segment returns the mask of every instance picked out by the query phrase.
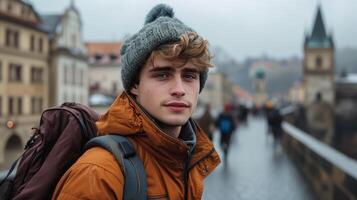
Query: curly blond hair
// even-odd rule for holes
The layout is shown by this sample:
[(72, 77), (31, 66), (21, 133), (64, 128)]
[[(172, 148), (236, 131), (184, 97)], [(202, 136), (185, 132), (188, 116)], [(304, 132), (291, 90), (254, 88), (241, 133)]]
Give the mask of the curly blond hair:
[(194, 32), (190, 32), (186, 34), (183, 34), (178, 42), (161, 45), (155, 50), (151, 54), (149, 57), (148, 62), (152, 62), (155, 56), (159, 55), (165, 59), (170, 60), (174, 60), (179, 62), (183, 65), (189, 61), (197, 67), (201, 71), (207, 70), (209, 67), (213, 67), (212, 63), (211, 65), (212, 56), (208, 48), (208, 41), (203, 38)]

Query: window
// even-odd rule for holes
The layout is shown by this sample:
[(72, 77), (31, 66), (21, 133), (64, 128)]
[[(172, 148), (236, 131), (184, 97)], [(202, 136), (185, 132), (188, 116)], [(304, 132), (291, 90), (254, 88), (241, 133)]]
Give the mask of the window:
[(76, 41), (77, 43), (76, 35), (72, 34), (74, 35), (71, 35), (71, 39), (72, 47), (75, 48), (76, 48)]
[(31, 97), (31, 113), (34, 114), (35, 112), (35, 97)]
[(9, 69), (10, 67), (9, 72), (9, 81), (21, 81), (22, 79), (22, 69), (21, 65), (17, 64), (10, 64)]
[(83, 86), (84, 84), (83, 80), (84, 82), (84, 72), (83, 74), (84, 70), (80, 69), (80, 86)]
[(35, 37), (36, 36), (32, 35), (30, 37), (30, 51), (34, 51), (35, 49)]
[(22, 16), (26, 16), (26, 8), (27, 7), (23, 6), (21, 8), (21, 14)]
[(103, 56), (102, 55), (97, 53), (96, 55), (95, 53), (95, 61), (97, 62), (101, 61), (101, 60)]
[(26, 6), (23, 6), (21, 10), (21, 15), (24, 17), (29, 17), (29, 16), (31, 12)]
[(3, 108), (2, 103), (2, 97), (0, 95), (0, 116), (2, 116), (2, 106)]
[(43, 108), (43, 101), (42, 97), (32, 97), (31, 100), (31, 112), (32, 114), (41, 113)]
[(319, 56), (317, 56), (315, 62), (316, 67), (317, 69), (321, 69), (322, 67), (322, 58)]
[(2, 62), (0, 60), (0, 83), (2, 80)]
[(41, 37), (39, 40), (39, 52), (42, 53), (43, 51), (43, 40)]
[(74, 64), (72, 66), (72, 81), (71, 79), (72, 83), (71, 81), (72, 85), (75, 85), (76, 73), (76, 68)]
[(39, 97), (39, 98), (38, 102), (39, 100), (38, 105), (38, 109), (39, 107), (38, 113), (41, 113), (43, 108), (43, 98), (41, 97)]
[(31, 70), (31, 82), (34, 83), (42, 83), (43, 81), (43, 69), (38, 67), (32, 67)]
[(22, 99), (20, 96), (18, 99), (18, 113), (19, 115), (22, 114)]
[(11, 46), (12, 42), (12, 31), (8, 29), (6, 31), (6, 37), (5, 35), (6, 39), (5, 38), (6, 42), (6, 44), (5, 42), (6, 46)]
[(19, 47), (19, 32), (15, 31), (17, 32), (14, 32), (14, 47), (17, 48)]
[(110, 55), (110, 59), (112, 62), (117, 60), (118, 59), (118, 55), (117, 55), (113, 53), (111, 54)]
[(9, 112), (8, 110), (9, 114), (9, 115), (13, 115), (14, 113), (14, 98), (13, 97), (9, 97), (8, 102), (9, 106), (8, 104)]
[(64, 83), (67, 84), (67, 70), (68, 70), (66, 65), (65, 67), (64, 65), (63, 79)]
[(11, 13), (13, 9), (11, 1), (8, 1), (7, 7), (7, 11), (10, 13)]
[[(8, 102), (8, 109), (9, 115), (13, 115), (17, 114), (19, 115), (23, 114), (23, 101), (22, 97), (14, 98), (16, 97), (9, 97)], [(0, 106), (1, 108), (1, 104)]]
[(19, 46), (19, 33), (20, 32), (16, 31), (10, 29), (7, 29), (6, 31), (5, 38), (6, 36), (5, 42), (6, 40), (6, 46), (11, 47), (13, 47), (18, 48)]

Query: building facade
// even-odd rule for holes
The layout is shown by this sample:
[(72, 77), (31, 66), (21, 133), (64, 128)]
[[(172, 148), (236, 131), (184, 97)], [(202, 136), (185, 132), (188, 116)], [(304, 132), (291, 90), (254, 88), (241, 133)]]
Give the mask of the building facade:
[(50, 46), (50, 58), (49, 62), (50, 68), (49, 72), (50, 80), (50, 89), (49, 96), (50, 106), (60, 105), (64, 102), (77, 102), (88, 105), (89, 81), (88, 77), (89, 71), (87, 60), (87, 52), (84, 43), (83, 38), (81, 17), (79, 12), (75, 7), (72, 0), (71, 5), (65, 10), (63, 14), (55, 15), (42, 15), (43, 23), (43, 27), (49, 32)]
[(305, 93), (303, 85), (299, 82), (296, 82), (289, 90), (287, 98), (288, 101), (294, 104), (302, 105), (304, 103), (305, 99)]
[(0, 168), (6, 168), (15, 156), (23, 150), (23, 147), (30, 136), (31, 127), (37, 126), (39, 117), (43, 109), (48, 106), (48, 63), (47, 65), (49, 47), (48, 42), (48, 34), (41, 26), (41, 18), (31, 5), (20, 0), (0, 0), (0, 131), (1, 135), (0, 144)]
[(265, 69), (257, 67), (255, 71), (254, 84), (254, 92), (255, 90), (254, 101), (255, 105), (259, 107), (263, 106), (268, 100), (267, 90), (266, 73)]
[(223, 110), (223, 108), (224, 104), (229, 103), (233, 103), (233, 100), (235, 96), (234, 94), (233, 87), (233, 83), (229, 80), (228, 80), (224, 74), (218, 71), (214, 71), (216, 72), (209, 72), (208, 78), (204, 88), (199, 96), (199, 102), (202, 104), (209, 103), (213, 112), (213, 114), (217, 114), (219, 112)]
[(335, 87), (336, 91), (335, 108), (335, 130), (334, 147), (340, 151), (353, 158), (353, 159), (357, 159), (357, 126), (356, 122), (357, 118), (357, 112), (356, 108), (357, 104), (357, 74), (347, 74), (343, 76), (336, 79)]
[(123, 91), (123, 86), (121, 80), (120, 54), (121, 43), (119, 42), (87, 42), (86, 45), (88, 52), (89, 56), (90, 76), (90, 83), (91, 93), (98, 93), (107, 95), (111, 96), (115, 96)]

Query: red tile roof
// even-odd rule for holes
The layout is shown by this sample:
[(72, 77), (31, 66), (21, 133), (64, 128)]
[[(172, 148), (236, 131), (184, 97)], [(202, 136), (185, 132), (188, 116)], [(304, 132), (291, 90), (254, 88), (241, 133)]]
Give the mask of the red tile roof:
[(122, 44), (121, 42), (86, 42), (86, 47), (88, 51), (89, 59), (89, 63), (92, 64), (102, 65), (113, 64), (119, 64), (120, 62), (120, 51)]
[(105, 54), (110, 54), (112, 53), (119, 54), (122, 44), (121, 42), (87, 42), (86, 45), (88, 52), (89, 55), (95, 55), (96, 53)]

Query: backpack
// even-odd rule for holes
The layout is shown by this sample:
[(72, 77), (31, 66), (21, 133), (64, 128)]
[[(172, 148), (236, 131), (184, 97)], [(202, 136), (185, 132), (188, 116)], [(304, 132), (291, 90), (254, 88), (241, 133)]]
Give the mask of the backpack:
[(230, 117), (226, 116), (222, 116), (219, 121), (219, 129), (222, 135), (223, 134), (230, 134), (233, 129), (233, 123)]
[[(83, 105), (75, 103), (65, 103), (60, 106), (50, 108), (42, 112), (39, 128), (34, 128), (34, 133), (25, 146), (25, 150), (18, 160), (14, 162), (7, 175), (0, 184), (0, 199), (32, 199), (39, 200), (50, 199), (58, 182), (62, 176), (70, 167), (86, 150), (95, 146), (101, 147), (112, 153), (117, 160), (118, 164), (122, 166), (125, 179), (125, 183), (123, 199), (146, 199), (146, 174), (142, 163), (131, 144), (126, 137), (117, 135), (96, 136), (96, 128), (95, 123), (100, 116), (92, 109)], [(15, 176), (12, 171), (17, 168)]]

